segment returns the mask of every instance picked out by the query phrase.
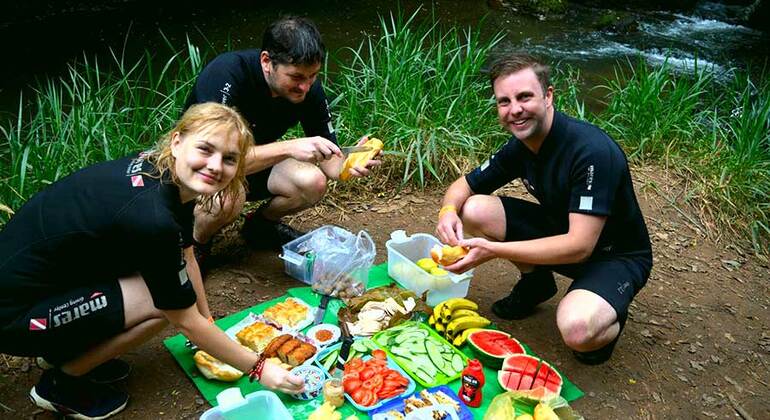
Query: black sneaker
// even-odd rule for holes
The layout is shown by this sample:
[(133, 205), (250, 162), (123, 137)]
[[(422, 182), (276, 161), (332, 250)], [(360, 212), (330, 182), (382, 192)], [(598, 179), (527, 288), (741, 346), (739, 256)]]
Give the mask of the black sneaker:
[(522, 274), (521, 278), (515, 286), (509, 296), (495, 302), (492, 306), (492, 312), (500, 318), (508, 320), (515, 320), (522, 319), (532, 314), (536, 306), (554, 296), (558, 292), (553, 275), (550, 271), (542, 270), (536, 270), (530, 273)]
[(246, 242), (251, 248), (258, 249), (271, 249), (280, 250), (283, 245), (305, 234), (283, 223), (275, 222), (266, 219), (255, 211), (247, 214), (241, 233)]
[[(94, 383), (101, 384), (110, 384), (127, 378), (131, 370), (131, 366), (126, 362), (119, 359), (112, 359), (98, 366), (82, 377)], [(38, 367), (44, 370), (54, 369), (55, 365), (47, 361), (42, 357), (36, 357), (36, 363)]]
[(95, 368), (84, 376), (92, 382), (98, 384), (110, 384), (127, 378), (131, 372), (131, 368), (130, 364), (119, 359), (111, 359)]
[(619, 338), (620, 334), (617, 335), (619, 336), (603, 347), (596, 350), (585, 352), (580, 352), (573, 350), (574, 357), (581, 363), (588, 365), (599, 365), (609, 360), (613, 353), (616, 344)]
[(128, 400), (128, 395), (109, 386), (95, 384), (86, 378), (73, 377), (65, 374), (57, 369), (51, 369), (43, 372), (37, 385), (32, 388), (29, 395), (34, 404), (43, 409), (59, 413), (71, 418), (82, 419), (105, 419), (119, 412), (125, 408)]

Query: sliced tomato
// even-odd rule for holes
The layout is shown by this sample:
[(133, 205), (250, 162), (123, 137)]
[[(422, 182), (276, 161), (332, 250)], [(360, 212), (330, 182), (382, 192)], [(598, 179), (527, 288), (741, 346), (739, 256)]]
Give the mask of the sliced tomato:
[(376, 349), (372, 351), (371, 354), (373, 358), (383, 360), (387, 360), (387, 357), (386, 352), (380, 349)]
[(383, 386), (383, 378), (379, 375), (375, 375), (368, 379), (364, 381), (361, 386), (369, 390), (376, 392)]
[(350, 396), (356, 403), (360, 405), (364, 405), (363, 403), (365, 396), (369, 394), (368, 393), (364, 388), (359, 388), (353, 392)]
[[(376, 394), (372, 391), (365, 391), (363, 395), (362, 400), (359, 404), (363, 406), (370, 406), (376, 403), (377, 402), (377, 398)], [(362, 389), (366, 389), (364, 388), (359, 388)]]
[(363, 382), (356, 378), (351, 378), (347, 380), (343, 380), (343, 387), (345, 392), (351, 395), (353, 394), (355, 390), (359, 389), (362, 386)]
[(377, 374), (377, 371), (371, 368), (371, 367), (367, 367), (365, 368), (359, 372), (359, 376), (361, 380), (366, 380)]

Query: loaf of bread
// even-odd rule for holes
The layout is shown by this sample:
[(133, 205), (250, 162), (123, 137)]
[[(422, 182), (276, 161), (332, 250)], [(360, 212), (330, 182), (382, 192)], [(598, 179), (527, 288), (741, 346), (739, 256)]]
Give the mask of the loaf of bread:
[(243, 376), (243, 372), (235, 368), (220, 361), (202, 350), (198, 350), (194, 356), (194, 360), (198, 369), (206, 378), (218, 380), (226, 382), (232, 382), (238, 380)]

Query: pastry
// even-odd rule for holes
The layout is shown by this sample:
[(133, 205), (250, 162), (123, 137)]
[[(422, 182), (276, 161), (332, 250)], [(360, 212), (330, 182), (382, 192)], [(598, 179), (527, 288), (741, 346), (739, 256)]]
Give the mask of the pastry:
[(279, 330), (269, 325), (259, 321), (258, 321), (236, 333), (236, 337), (240, 343), (248, 347), (252, 350), (258, 353), (261, 353), (274, 337), (278, 336)]
[(283, 362), (288, 363), (288, 355), (302, 344), (300, 341), (294, 338), (292, 338), (280, 346), (277, 351), (278, 356)]
[(272, 339), (265, 349), (263, 354), (267, 358), (272, 358), (277, 356), (277, 351), (281, 346), (293, 337), (289, 334), (284, 334)]
[(214, 379), (227, 382), (235, 381), (239, 379), (243, 376), (244, 373), (220, 361), (207, 353), (203, 351), (197, 351), (193, 357), (197, 367), (204, 376), (209, 379)]
[(291, 365), (296, 366), (300, 365), (310, 358), (316, 353), (316, 349), (314, 345), (305, 342), (301, 342), (300, 345), (287, 355), (287, 362)]
[(286, 327), (293, 328), (308, 317), (309, 307), (293, 298), (289, 298), (282, 302), (278, 303), (265, 310), (262, 315), (269, 320)]

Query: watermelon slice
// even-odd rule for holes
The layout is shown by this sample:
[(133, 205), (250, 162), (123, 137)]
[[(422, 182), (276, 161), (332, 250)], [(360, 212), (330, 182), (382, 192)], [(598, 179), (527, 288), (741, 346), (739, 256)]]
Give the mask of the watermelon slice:
[(506, 333), (498, 330), (483, 329), (472, 333), (468, 337), (468, 342), (482, 363), (486, 366), (495, 369), (500, 369), (506, 357), (515, 354), (522, 354), (526, 352), (520, 342)]
[(505, 358), (502, 368), (498, 373), (498, 381), (501, 387), (509, 391), (520, 391), (532, 390), (532, 396), (541, 398), (554, 395), (559, 395), (563, 384), (563, 380), (560, 374), (547, 362), (532, 356), (524, 354), (516, 354)]

